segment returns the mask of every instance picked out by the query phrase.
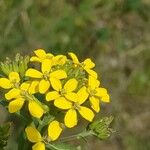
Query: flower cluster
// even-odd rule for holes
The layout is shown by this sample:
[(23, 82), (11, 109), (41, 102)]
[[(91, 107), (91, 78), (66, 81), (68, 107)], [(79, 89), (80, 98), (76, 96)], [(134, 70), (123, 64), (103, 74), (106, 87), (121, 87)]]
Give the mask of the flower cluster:
[[(15, 113), (21, 111), (24, 107), (28, 109), (30, 115), (35, 118), (42, 121), (45, 115), (50, 114), (54, 117), (52, 120), (48, 122), (47, 132), (42, 135), (36, 126), (32, 124), (32, 125), (27, 126), (25, 130), (28, 140), (34, 144), (32, 148), (34, 150), (45, 150), (45, 143), (50, 141), (54, 141), (59, 138), (60, 135), (64, 129), (64, 127), (71, 128), (75, 127), (78, 123), (79, 115), (87, 121), (92, 122), (95, 115), (97, 113), (100, 111), (100, 102), (109, 102), (109, 96), (105, 88), (101, 87), (100, 82), (97, 74), (93, 69), (95, 65), (90, 58), (88, 58), (82, 62), (79, 61), (76, 55), (72, 52), (68, 53), (68, 58), (64, 55), (54, 55), (50, 53), (46, 53), (43, 49), (34, 50), (35, 56), (30, 57), (30, 61), (32, 66), (28, 66), (28, 68), (25, 72), (24, 78), (22, 80), (19, 73), (15, 71), (9, 73), (8, 77), (4, 77), (0, 78), (0, 87), (7, 90), (5, 97), (8, 103), (8, 109), (10, 113)], [(27, 107), (23, 106), (27, 104)]]

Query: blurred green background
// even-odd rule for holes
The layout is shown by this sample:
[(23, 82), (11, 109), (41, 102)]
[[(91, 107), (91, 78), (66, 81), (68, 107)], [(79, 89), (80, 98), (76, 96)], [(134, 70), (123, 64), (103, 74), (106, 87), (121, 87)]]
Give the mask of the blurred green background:
[[(82, 60), (87, 57), (91, 57), (96, 64), (96, 71), (100, 74), (101, 84), (107, 88), (111, 96), (111, 103), (106, 105), (102, 105), (100, 116), (108, 116), (112, 114), (115, 118), (113, 127), (116, 131), (108, 141), (99, 141), (94, 138), (88, 140), (84, 147), (85, 150), (150, 150), (150, 83), (150, 0), (18, 0), (0, 0), (0, 61), (3, 61), (6, 56), (13, 58), (17, 52), (23, 54), (32, 54), (33, 49), (42, 48), (55, 54), (67, 54), (68, 51), (74, 51), (79, 57)], [(1, 122), (5, 122), (6, 118), (4, 114), (8, 112), (0, 107), (0, 114)], [(9, 150), (15, 150), (11, 144)], [(13, 141), (13, 137), (9, 142)], [(13, 131), (11, 135), (15, 134)]]

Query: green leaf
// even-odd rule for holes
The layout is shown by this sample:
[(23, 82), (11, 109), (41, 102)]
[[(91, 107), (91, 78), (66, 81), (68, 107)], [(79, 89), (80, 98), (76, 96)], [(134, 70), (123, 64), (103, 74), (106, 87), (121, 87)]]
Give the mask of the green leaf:
[(110, 128), (110, 124), (112, 123), (113, 119), (113, 117), (111, 116), (109, 117), (105, 117), (101, 119), (95, 121), (89, 125), (88, 130), (92, 130), (95, 134), (94, 135), (100, 139), (103, 140), (108, 138), (109, 136), (110, 138), (111, 133), (115, 132)]
[(45, 146), (51, 150), (77, 150), (76, 147), (73, 146), (65, 143), (57, 143), (53, 144), (49, 144)]
[(31, 143), (28, 143), (26, 137), (25, 138), (25, 133), (23, 132), (21, 132), (18, 138), (18, 150), (25, 150), (29, 149), (29, 144)]

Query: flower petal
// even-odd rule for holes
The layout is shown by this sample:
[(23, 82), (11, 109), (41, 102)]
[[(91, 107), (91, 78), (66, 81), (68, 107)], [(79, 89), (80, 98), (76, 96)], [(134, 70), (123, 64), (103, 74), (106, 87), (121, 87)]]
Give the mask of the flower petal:
[(63, 88), (62, 87), (60, 80), (55, 78), (50, 78), (50, 82), (52, 87), (54, 90), (59, 91)]
[(51, 59), (55, 56), (51, 53), (47, 53), (46, 56), (47, 59)]
[(37, 118), (41, 118), (44, 112), (44, 111), (39, 104), (33, 101), (29, 101), (28, 107), (29, 111), (32, 116)]
[(66, 92), (71, 92), (75, 90), (77, 88), (78, 82), (75, 78), (71, 78), (73, 79), (70, 79), (65, 83), (64, 88)]
[(14, 113), (18, 111), (22, 108), (23, 105), (25, 100), (22, 98), (18, 98), (14, 100), (9, 103), (8, 108), (8, 109), (10, 113)]
[(94, 67), (95, 67), (95, 65), (90, 58), (88, 58), (83, 62), (85, 66), (83, 67), (89, 69), (90, 69)]
[(87, 99), (89, 95), (87, 91), (87, 88), (84, 86), (81, 88), (80, 89), (77, 93), (78, 97), (78, 102), (80, 105), (84, 103)]
[(90, 100), (91, 106), (93, 109), (94, 110), (97, 112), (101, 111), (100, 110), (100, 100), (99, 99), (94, 97), (93, 95), (91, 98), (90, 96)]
[(50, 72), (52, 65), (52, 60), (48, 59), (44, 59), (42, 62), (41, 69), (43, 73), (47, 72), (48, 74)]
[(52, 92), (48, 92), (46, 96), (46, 100), (49, 101), (54, 100), (60, 97), (61, 95), (56, 91), (50, 91)]
[(9, 75), (9, 80), (12, 82), (20, 82), (20, 78), (18, 73), (16, 72), (10, 72)]
[(90, 75), (97, 79), (97, 75), (98, 76), (96, 72), (93, 70), (85, 68), (85, 69), (89, 75)]
[(42, 78), (43, 74), (39, 71), (35, 69), (30, 68), (26, 71), (25, 75), (29, 77), (36, 78)]
[(67, 99), (73, 102), (77, 102), (78, 101), (78, 97), (76, 93), (70, 92), (66, 94), (65, 95), (66, 99)]
[(102, 96), (101, 101), (106, 102), (110, 102), (110, 97), (107, 93), (105, 96)]
[(63, 55), (58, 55), (54, 57), (53, 60), (53, 65), (64, 65), (67, 60), (67, 57)]
[(32, 150), (45, 150), (45, 144), (43, 142), (39, 142), (37, 143), (32, 146)]
[(41, 58), (45, 58), (46, 56), (46, 52), (42, 49), (38, 49), (33, 52), (35, 53), (37, 57)]
[(49, 125), (48, 130), (48, 135), (51, 141), (55, 141), (57, 138), (58, 140), (58, 138), (60, 135), (62, 131), (62, 129), (59, 122), (55, 120), (56, 121), (52, 121)]
[(5, 89), (10, 89), (12, 86), (11, 82), (6, 78), (0, 78), (0, 87), (4, 88)]
[(72, 103), (67, 100), (63, 97), (59, 97), (61, 98), (57, 98), (54, 102), (54, 105), (59, 108), (62, 109), (70, 109), (72, 107)]
[(99, 81), (95, 78), (93, 76), (89, 75), (88, 82), (88, 86), (91, 87), (89, 88), (93, 90), (99, 86)]
[(29, 88), (29, 92), (30, 94), (34, 94), (38, 92), (39, 92), (39, 81), (32, 81), (32, 82)]
[(39, 91), (42, 95), (43, 94), (48, 90), (50, 86), (50, 82), (46, 80), (42, 79), (39, 84)]
[(40, 142), (42, 141), (42, 138), (40, 132), (35, 128), (31, 126), (28, 126), (25, 130), (28, 140), (33, 143)]
[(97, 92), (95, 95), (102, 98), (100, 99), (105, 102), (109, 102), (110, 98), (109, 100), (109, 96), (106, 89), (104, 88), (96, 88), (96, 92)]
[(78, 109), (79, 112), (82, 117), (91, 122), (92, 122), (93, 118), (94, 118), (94, 114), (92, 110), (86, 107), (80, 106), (80, 109)]
[(34, 56), (33, 55), (30, 59), (31, 62), (41, 62), (41, 61), (38, 57)]
[(71, 128), (77, 125), (77, 114), (76, 110), (72, 109), (68, 110), (65, 116), (64, 120), (66, 127)]
[(61, 79), (67, 78), (67, 75), (65, 71), (63, 70), (57, 70), (51, 73), (50, 74), (50, 78), (54, 78)]
[(25, 81), (27, 82), (22, 83), (20, 87), (21, 90), (28, 91), (29, 88), (31, 83), (30, 81)]
[(11, 89), (8, 93), (5, 94), (5, 98), (8, 100), (10, 100), (14, 98), (18, 98), (16, 97), (20, 96), (20, 90), (15, 88)]
[(79, 64), (79, 61), (77, 57), (74, 53), (70, 52), (68, 54), (71, 58), (73, 62), (73, 63), (78, 64)]

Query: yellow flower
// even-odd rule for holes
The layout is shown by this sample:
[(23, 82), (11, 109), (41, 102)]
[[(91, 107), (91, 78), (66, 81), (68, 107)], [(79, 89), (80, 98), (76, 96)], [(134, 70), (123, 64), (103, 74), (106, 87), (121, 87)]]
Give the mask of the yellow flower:
[[(74, 97), (72, 96), (71, 98), (71, 94), (68, 93), (67, 99), (64, 97), (57, 97), (60, 96), (59, 93), (58, 93), (54, 91), (50, 93), (48, 93), (47, 98), (47, 100), (51, 100), (55, 99), (54, 104), (57, 107), (61, 109), (68, 110), (66, 114), (64, 119), (65, 125), (69, 128), (71, 128), (77, 125), (77, 111), (79, 112), (82, 117), (89, 121), (92, 121), (94, 117), (94, 115), (93, 111), (86, 107), (82, 106), (81, 105), (87, 100), (88, 96), (87, 90), (85, 86), (84, 86), (76, 93), (78, 94)], [(65, 88), (72, 91), (76, 86), (75, 79), (71, 79), (65, 84)], [(74, 81), (75, 84), (74, 85), (72, 81)], [(76, 96), (76, 100), (75, 98)], [(69, 97), (69, 101), (68, 99)]]
[(45, 144), (43, 142), (42, 136), (41, 135), (37, 129), (31, 126), (27, 126), (29, 127), (26, 127), (25, 131), (28, 139), (30, 142), (35, 143), (32, 147), (32, 150), (45, 150)]
[(10, 113), (14, 113), (20, 110), (23, 106), (25, 102), (26, 99), (28, 102), (28, 108), (31, 115), (37, 118), (41, 118), (44, 112), (43, 108), (34, 100), (32, 94), (36, 93), (37, 91), (37, 89), (38, 81), (33, 81), (31, 82), (25, 82), (21, 84), (20, 88), (16, 89), (16, 88), (11, 89), (8, 93), (5, 94), (5, 98), (10, 101), (8, 107), (8, 109)]
[[(54, 103), (54, 104), (62, 100), (63, 99), (72, 101), (76, 101), (77, 99), (77, 94), (73, 92), (77, 87), (78, 83), (76, 79), (75, 78), (69, 79), (65, 84), (63, 88), (62, 87), (61, 82), (59, 82), (56, 84), (55, 85), (54, 89), (57, 91), (51, 91), (47, 93), (46, 98), (47, 101), (55, 100)], [(63, 107), (62, 105), (62, 110), (65, 106), (65, 103)], [(66, 107), (68, 107), (67, 104)]]
[(47, 53), (42, 49), (38, 49), (34, 51), (34, 52), (36, 56), (31, 57), (30, 60), (30, 61), (35, 62), (42, 62), (46, 59), (52, 59), (53, 58), (53, 54), (49, 53)]
[(18, 87), (20, 80), (19, 74), (16, 72), (10, 72), (7, 80), (7, 78), (0, 78), (0, 87), (1, 87), (5, 89), (10, 89), (16, 87)]
[(88, 74), (96, 78), (97, 78), (97, 73), (93, 70), (91, 69), (95, 67), (95, 64), (90, 60), (92, 59), (88, 58), (81, 63), (79, 61), (77, 57), (74, 53), (71, 52), (67, 54), (71, 57), (71, 58), (75, 66), (79, 66), (83, 68)]
[[(74, 103), (72, 103), (72, 105), (68, 111), (67, 112), (64, 119), (65, 125), (69, 128), (70, 128), (74, 127), (77, 123), (77, 110), (83, 118), (91, 122), (93, 120), (94, 116), (94, 115), (93, 111), (88, 108), (84, 106), (81, 105), (86, 101), (88, 97), (88, 92), (87, 94), (86, 88), (84, 85), (77, 93), (78, 97), (77, 101)], [(61, 104), (57, 104), (58, 107)]]
[(52, 61), (52, 66), (57, 65), (61, 65), (65, 64), (66, 60), (67, 62), (67, 57), (63, 55), (59, 55), (55, 56), (54, 55), (50, 53), (46, 53), (43, 49), (38, 49), (34, 51), (34, 52), (36, 56), (32, 56), (30, 59), (31, 62), (41, 62), (41, 63), (46, 59), (48, 59)]
[(104, 102), (108, 102), (110, 101), (109, 96), (106, 89), (105, 88), (101, 88), (99, 87), (100, 83), (98, 80), (91, 76), (89, 76), (88, 83), (88, 90), (87, 90), (89, 94), (89, 98), (91, 105), (92, 108), (97, 112), (101, 111), (100, 110), (100, 105), (99, 107), (100, 101), (100, 100)]
[(63, 79), (67, 77), (67, 75), (65, 71), (63, 70), (57, 70), (53, 72), (50, 73), (52, 65), (52, 60), (46, 59), (42, 62), (41, 68), (42, 72), (39, 71), (35, 69), (29, 68), (26, 72), (26, 76), (33, 78), (40, 79), (39, 86), (39, 92), (42, 94), (46, 93), (50, 86), (51, 83), (52, 87), (55, 87), (55, 83), (56, 85), (58, 81), (59, 82), (60, 79)]
[(0, 86), (5, 89), (11, 89), (10, 91), (5, 94), (5, 98), (8, 100), (12, 100), (13, 98), (13, 101), (9, 102), (8, 109), (10, 113), (13, 113), (19, 111), (22, 107), (24, 103), (24, 100), (20, 95), (21, 90), (19, 89), (20, 79), (19, 74), (16, 72), (10, 72), (8, 79), (6, 78), (0, 78)]
[(51, 141), (54, 141), (59, 138), (60, 135), (63, 129), (62, 128), (59, 122), (55, 120), (51, 122), (48, 127), (48, 135)]

